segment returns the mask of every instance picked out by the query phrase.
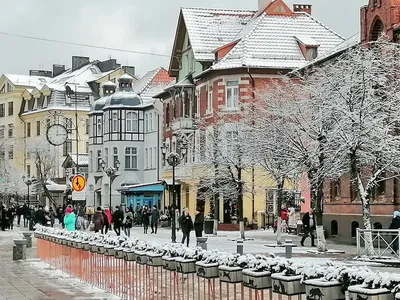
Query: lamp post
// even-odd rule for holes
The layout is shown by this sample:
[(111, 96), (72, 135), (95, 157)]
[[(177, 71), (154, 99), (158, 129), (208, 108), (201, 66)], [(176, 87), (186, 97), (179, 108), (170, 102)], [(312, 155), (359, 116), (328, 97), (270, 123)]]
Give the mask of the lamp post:
[(177, 153), (173, 152), (171, 152), (167, 154), (168, 149), (166, 144), (164, 142), (161, 147), (161, 151), (163, 156), (164, 161), (166, 160), (171, 167), (172, 165), (172, 180), (173, 180), (172, 184), (173, 190), (172, 217), (172, 222), (171, 226), (172, 231), (171, 236), (172, 243), (176, 243), (176, 216), (175, 212), (176, 208), (176, 198), (175, 175), (175, 169), (182, 161), (186, 155), (188, 149), (187, 144), (184, 140), (181, 144), (180, 149), (181, 155)]
[(101, 165), (103, 171), (109, 178), (109, 206), (111, 210), (112, 190), (112, 183), (117, 176), (116, 174), (119, 169), (120, 164), (119, 160), (116, 160), (115, 163), (115, 167), (106, 167), (107, 163), (103, 160), (102, 160), (100, 165)]
[[(30, 177), (30, 175), (27, 176), (27, 178), (24, 174), (22, 177), (23, 181), (27, 186), (27, 205), (30, 213), (30, 186), (35, 180), (35, 176)], [(32, 222), (31, 223), (31, 218), (29, 215), (28, 220), (28, 226), (29, 230), (31, 230), (31, 226)]]

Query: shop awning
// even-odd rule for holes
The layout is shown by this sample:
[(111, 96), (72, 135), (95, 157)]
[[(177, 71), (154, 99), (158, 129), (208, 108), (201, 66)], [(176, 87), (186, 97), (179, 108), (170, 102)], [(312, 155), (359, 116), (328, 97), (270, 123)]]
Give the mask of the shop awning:
[(124, 186), (117, 190), (124, 194), (126, 194), (138, 192), (163, 192), (165, 188), (165, 184), (164, 180), (159, 182), (151, 183), (139, 184), (128, 186)]

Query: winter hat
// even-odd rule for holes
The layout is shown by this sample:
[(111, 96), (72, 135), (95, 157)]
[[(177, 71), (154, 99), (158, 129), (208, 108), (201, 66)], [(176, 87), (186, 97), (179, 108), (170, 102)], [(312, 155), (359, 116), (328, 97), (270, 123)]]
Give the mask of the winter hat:
[(394, 218), (399, 217), (400, 217), (400, 212), (398, 211), (394, 211)]
[(101, 212), (102, 212), (102, 208), (100, 207), (101, 206), (97, 207), (96, 211)]
[(69, 207), (66, 209), (66, 214), (72, 213), (73, 211), (73, 209)]
[(49, 207), (47, 206), (46, 205), (44, 209), (47, 213), (49, 211)]

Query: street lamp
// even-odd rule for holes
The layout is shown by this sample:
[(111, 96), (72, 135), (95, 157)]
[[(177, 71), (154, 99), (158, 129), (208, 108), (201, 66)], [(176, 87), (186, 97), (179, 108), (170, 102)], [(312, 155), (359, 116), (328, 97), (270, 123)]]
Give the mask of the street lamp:
[[(36, 180), (34, 175), (31, 178), (29, 174), (27, 177), (24, 175), (22, 177), (23, 181), (27, 186), (27, 205), (30, 212), (30, 185)], [(33, 229), (33, 228), (31, 229), (31, 224), (32, 224), (30, 215), (29, 217), (28, 215), (28, 226), (29, 230), (34, 230)]]
[(120, 161), (118, 160), (115, 161), (115, 167), (107, 167), (106, 168), (107, 164), (102, 158), (102, 160), (100, 164), (103, 171), (109, 178), (109, 206), (111, 210), (112, 190), (112, 184), (114, 180), (118, 175), (116, 174), (119, 169), (120, 165)]
[(162, 144), (161, 149), (162, 155), (165, 162), (166, 160), (171, 167), (172, 165), (172, 180), (173, 178), (172, 186), (173, 190), (172, 217), (172, 232), (171, 237), (172, 243), (176, 243), (176, 216), (175, 212), (176, 206), (176, 198), (175, 175), (175, 167), (179, 165), (187, 154), (188, 147), (186, 142), (182, 140), (180, 148), (181, 155), (177, 153), (173, 152), (171, 152), (167, 154), (168, 148), (165, 142)]

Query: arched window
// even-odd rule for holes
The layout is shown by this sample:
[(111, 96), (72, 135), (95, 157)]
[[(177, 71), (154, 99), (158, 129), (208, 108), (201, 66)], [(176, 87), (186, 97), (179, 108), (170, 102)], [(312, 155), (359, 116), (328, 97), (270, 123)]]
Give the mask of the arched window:
[(371, 30), (371, 41), (375, 41), (379, 39), (383, 32), (384, 26), (383, 21), (382, 23), (381, 19), (377, 18), (374, 23)]
[(153, 115), (151, 112), (149, 115), (149, 131), (153, 131)]
[(118, 132), (119, 130), (119, 125), (118, 127), (119, 122), (118, 117), (118, 112), (113, 112), (112, 115), (112, 125), (113, 123), (112, 128), (113, 126), (112, 131), (114, 132)]
[(149, 131), (148, 120), (148, 115), (146, 112), (144, 120), (145, 124), (145, 132), (148, 132)]
[(101, 118), (98, 118), (97, 121), (97, 131), (96, 136), (98, 136), (102, 135), (102, 122)]
[(353, 221), (351, 224), (351, 235), (352, 237), (356, 237), (356, 232), (357, 230), (355, 229), (359, 228), (359, 223), (357, 221)]
[(137, 113), (133, 112), (127, 112), (126, 117), (126, 131), (129, 132), (137, 132), (138, 130), (138, 117)]
[(118, 149), (117, 147), (113, 147), (113, 166), (114, 168), (118, 166), (117, 165), (116, 163), (118, 159)]
[(332, 220), (331, 223), (331, 236), (337, 236), (338, 234), (338, 222), (336, 220)]

